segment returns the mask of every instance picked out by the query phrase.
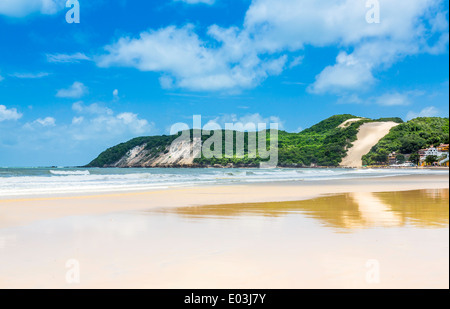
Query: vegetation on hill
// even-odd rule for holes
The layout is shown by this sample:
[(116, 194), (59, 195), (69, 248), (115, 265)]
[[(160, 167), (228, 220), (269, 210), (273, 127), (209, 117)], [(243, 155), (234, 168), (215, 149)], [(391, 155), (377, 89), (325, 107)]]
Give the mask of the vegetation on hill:
[[(333, 116), (299, 133), (290, 133), (283, 131), (278, 131), (278, 165), (282, 167), (302, 167), (314, 165), (321, 166), (338, 166), (355, 140), (360, 126), (364, 123), (378, 121), (394, 121), (400, 123), (404, 122), (399, 118), (386, 118), (374, 120), (364, 118), (359, 121), (353, 122), (343, 128), (338, 128), (344, 121), (358, 117), (348, 114)], [(87, 167), (97, 167), (112, 166), (124, 156), (134, 147), (146, 144), (145, 149), (150, 151), (152, 157), (167, 152), (168, 146), (178, 137), (178, 135), (166, 136), (139, 137), (106, 150), (90, 163)], [(203, 156), (194, 160), (194, 164), (198, 166), (211, 166), (218, 165), (223, 166), (232, 165), (238, 167), (248, 167), (257, 166), (267, 159), (261, 159), (258, 152), (254, 158), (248, 154), (248, 148), (249, 132), (244, 133), (244, 158), (239, 158), (236, 154), (236, 142), (233, 146), (233, 155), (230, 159), (225, 156), (226, 146), (226, 134), (230, 132), (222, 131), (222, 157), (216, 158), (207, 158)], [(270, 147), (270, 137), (267, 131), (266, 140), (266, 146)], [(202, 143), (209, 139), (212, 134), (202, 136)], [(236, 132), (233, 131), (234, 141), (236, 141)], [(191, 141), (193, 135), (191, 130)]]
[(122, 157), (126, 155), (128, 151), (138, 146), (146, 144), (146, 150), (152, 150), (152, 154), (156, 154), (159, 150), (164, 151), (171, 143), (177, 136), (176, 135), (168, 136), (164, 135), (162, 136), (138, 137), (133, 139), (129, 141), (115, 146), (108, 149), (103, 152), (95, 159), (85, 167), (99, 167), (110, 166), (119, 161)]
[(292, 134), (280, 135), (279, 142), (279, 166), (309, 166), (313, 164), (320, 166), (338, 166), (347, 153), (347, 149), (351, 147), (353, 142), (356, 140), (359, 127), (365, 123), (372, 122), (385, 121), (404, 122), (399, 118), (388, 118), (372, 120), (370, 119), (364, 119), (350, 124), (344, 128), (337, 127), (348, 119), (357, 118), (352, 115), (338, 115), (329, 118), (297, 134)]
[(380, 164), (385, 164), (388, 160), (389, 153), (395, 152), (401, 154), (412, 154), (410, 160), (416, 163), (418, 162), (418, 156), (417, 152), (421, 149), (429, 147), (431, 145), (438, 145), (442, 143), (449, 144), (449, 118), (426, 117), (424, 118), (416, 118), (393, 128), (388, 134), (375, 145), (367, 155), (363, 156), (363, 164), (367, 165)]

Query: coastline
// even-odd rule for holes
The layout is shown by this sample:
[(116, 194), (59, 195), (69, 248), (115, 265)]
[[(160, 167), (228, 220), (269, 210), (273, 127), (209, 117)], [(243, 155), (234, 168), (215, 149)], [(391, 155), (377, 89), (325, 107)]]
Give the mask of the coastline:
[(386, 192), (428, 189), (444, 189), (449, 188), (449, 180), (448, 175), (408, 175), (406, 176), (376, 177), (361, 179), (352, 179), (282, 182), (215, 185), (207, 185), (183, 188), (172, 188), (115, 193), (83, 194), (59, 196), (29, 197), (0, 200), (0, 228), (29, 224), (36, 221), (60, 218), (68, 216), (105, 214), (115, 212), (144, 210), (159, 207), (183, 207), (211, 205), (297, 201), (314, 198), (323, 195), (356, 192)]

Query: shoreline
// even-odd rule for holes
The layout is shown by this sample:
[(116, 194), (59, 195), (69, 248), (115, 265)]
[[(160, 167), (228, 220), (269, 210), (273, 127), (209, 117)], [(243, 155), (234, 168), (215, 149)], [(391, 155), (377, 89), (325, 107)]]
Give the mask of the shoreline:
[[(44, 182), (46, 186), (39, 188), (37, 187), (14, 192), (3, 192), (0, 188), (0, 202), (5, 201), (36, 199), (55, 198), (59, 197), (64, 198), (71, 197), (88, 196), (109, 195), (119, 193), (136, 193), (172, 190), (190, 188), (213, 187), (243, 185), (252, 185), (277, 184), (286, 185), (308, 183), (322, 184), (323, 180), (326, 184), (330, 181), (346, 181), (359, 180), (363, 181), (378, 178), (387, 178), (407, 176), (414, 177), (418, 175), (431, 176), (447, 173), (447, 178), (449, 169), (440, 167), (432, 168), (419, 167), (415, 168), (406, 167), (384, 168), (363, 168), (335, 167), (334, 170), (338, 170), (347, 171), (349, 174), (341, 178), (343, 174), (331, 175), (328, 179), (319, 174), (311, 177), (307, 174), (300, 174), (296, 176), (285, 176), (285, 179), (281, 178), (251, 179), (240, 178), (236, 175), (230, 174), (238, 177), (235, 179), (225, 175), (221, 178), (211, 178), (204, 180), (196, 179), (188, 181), (160, 182), (141, 183), (124, 185), (123, 184), (111, 185), (106, 182), (100, 186), (84, 186), (64, 187), (51, 188)], [(73, 171), (64, 171), (59, 174), (56, 171), (50, 170), (51, 174), (67, 176), (82, 175), (76, 173), (86, 172), (86, 176), (97, 176), (104, 175), (94, 173), (95, 170), (100, 170), (104, 169), (109, 170), (125, 170), (129, 169), (145, 171), (147, 169), (165, 169), (153, 167), (151, 168), (142, 167), (140, 168), (93, 168), (83, 171), (79, 170)], [(366, 171), (387, 171), (379, 175), (376, 173), (369, 176), (360, 177), (357, 173)], [(322, 167), (316, 167), (314, 168), (304, 168), (305, 170), (327, 170), (331, 172), (334, 169)], [(301, 171), (303, 168), (289, 168), (276, 168), (281, 171)], [(216, 172), (229, 169), (230, 168), (202, 168), (202, 170), (209, 170)], [(253, 168), (242, 168), (243, 171), (248, 170), (253, 172)], [(103, 174), (107, 177), (112, 176), (116, 176), (116, 174)], [(74, 167), (64, 167), (63, 169), (78, 169)], [(8, 180), (8, 177), (0, 177), (0, 180)], [(57, 179), (55, 178), (46, 178), (45, 173), (42, 179)], [(65, 178), (61, 178), (61, 183), (65, 184)], [(240, 168), (234, 168), (235, 171), (239, 172)], [(254, 168), (255, 171), (262, 171), (258, 168)], [(397, 174), (389, 174), (396, 171), (398, 171)], [(126, 175), (118, 173), (117, 176)], [(134, 174), (139, 175), (138, 173), (131, 173), (130, 175)], [(173, 175), (169, 173), (167, 176)]]
[(357, 192), (384, 192), (405, 191), (427, 189), (449, 189), (448, 175), (402, 175), (404, 176), (374, 177), (362, 179), (323, 180), (311, 181), (253, 183), (243, 184), (207, 185), (190, 187), (161, 189), (114, 193), (80, 194), (59, 196), (29, 197), (0, 200), (0, 228), (29, 224), (36, 221), (60, 218), (69, 216), (107, 214), (108, 213), (145, 210), (154, 208), (173, 207), (186, 207), (225, 204), (236, 204), (297, 201), (310, 199), (324, 195)]

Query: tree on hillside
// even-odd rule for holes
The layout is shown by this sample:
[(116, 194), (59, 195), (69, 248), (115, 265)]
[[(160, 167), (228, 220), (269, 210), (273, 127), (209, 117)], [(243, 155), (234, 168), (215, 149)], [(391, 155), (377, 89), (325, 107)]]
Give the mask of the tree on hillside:
[(438, 161), (438, 157), (434, 155), (429, 155), (431, 156), (427, 156), (425, 160), (426, 163), (428, 164), (432, 164)]
[(417, 165), (418, 165), (420, 160), (420, 155), (418, 153), (415, 153), (411, 154), (411, 155), (409, 159), (411, 162)]
[(396, 157), (396, 159), (397, 163), (401, 164), (405, 163), (406, 160), (404, 155), (402, 154), (398, 154)]

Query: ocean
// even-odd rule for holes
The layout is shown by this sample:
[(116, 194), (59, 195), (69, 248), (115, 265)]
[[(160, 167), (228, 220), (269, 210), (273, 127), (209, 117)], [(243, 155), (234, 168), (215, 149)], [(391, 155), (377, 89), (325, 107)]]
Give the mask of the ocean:
[(291, 181), (308, 181), (350, 179), (396, 176), (400, 175), (435, 174), (448, 175), (448, 170), (408, 169), (347, 169), (341, 168), (329, 169), (218, 169), (156, 168), (152, 169), (130, 168), (123, 169), (119, 168), (0, 168), (0, 198), (58, 194), (118, 192), (141, 190), (164, 189), (176, 187), (188, 187), (206, 185), (218, 185)]

